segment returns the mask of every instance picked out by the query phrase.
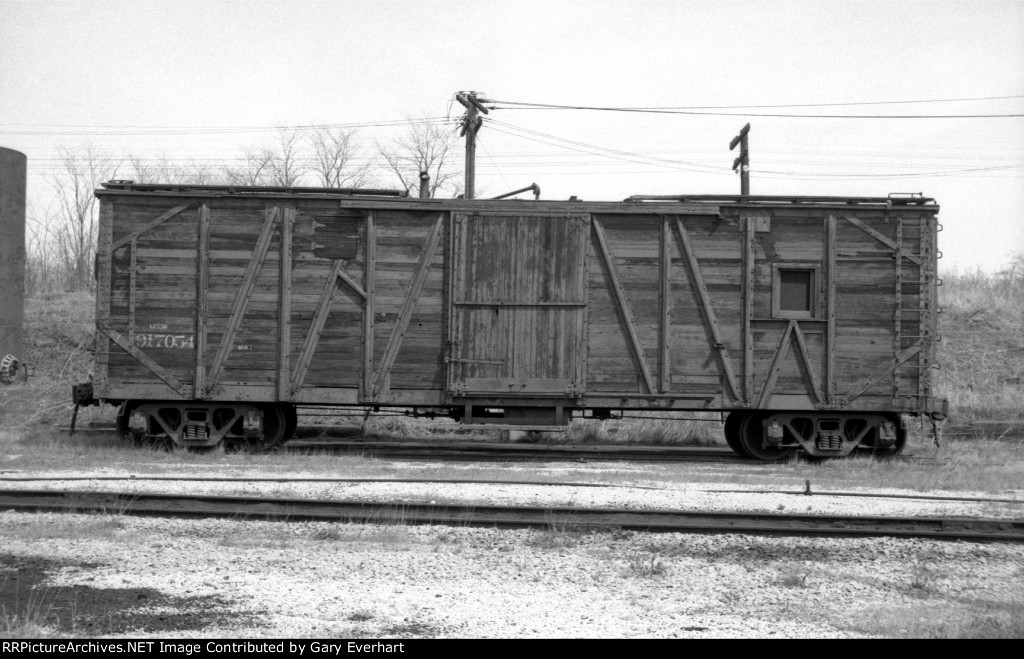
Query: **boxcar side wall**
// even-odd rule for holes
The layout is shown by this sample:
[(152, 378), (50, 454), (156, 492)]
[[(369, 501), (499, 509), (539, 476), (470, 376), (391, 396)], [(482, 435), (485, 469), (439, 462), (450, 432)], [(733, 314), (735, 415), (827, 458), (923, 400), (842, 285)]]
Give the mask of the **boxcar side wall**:
[(935, 319), (936, 206), (890, 206), (879, 204), (737, 204), (403, 201), (294, 195), (178, 194), (102, 191), (98, 259), (96, 396), (109, 399), (206, 400), (453, 407), (480, 404), (601, 408), (941, 411), (931, 389)]

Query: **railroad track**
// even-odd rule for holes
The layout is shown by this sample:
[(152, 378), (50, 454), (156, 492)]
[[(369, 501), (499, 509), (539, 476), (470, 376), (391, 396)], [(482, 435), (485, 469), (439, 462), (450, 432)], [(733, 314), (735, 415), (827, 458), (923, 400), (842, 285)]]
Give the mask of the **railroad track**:
[(455, 485), (468, 484), (599, 488), (650, 490), (660, 490), (665, 489), (653, 486), (563, 481), (492, 480), (480, 479), (457, 479), (373, 478), (297, 477), (280, 477), (160, 476), (138, 475), (116, 476), (80, 475), (72, 476), (27, 476), (12, 475), (0, 477), (0, 483), (9, 482), (55, 482), (110, 481), (133, 482), (155, 481), (164, 482), (267, 483), (330, 483), (363, 484), (383, 483), (394, 484), (451, 484)]
[[(273, 476), (247, 477), (205, 476), (162, 476), (129, 474), (122, 476), (97, 475), (43, 476), (0, 475), (0, 484), (8, 482), (35, 482), (39, 483), (70, 482), (156, 482), (305, 484), (312, 483), (355, 484), (499, 485), (506, 486), (564, 487), (641, 490), (656, 491), (681, 491), (676, 488), (630, 484), (597, 483), (561, 480), (556, 481), (471, 479), (368, 478), (308, 477), (277, 477)], [(806, 480), (805, 490), (710, 489), (703, 492), (721, 494), (755, 494), (855, 498), (870, 498), (975, 503), (995, 503), (1024, 505), (1024, 499), (999, 497), (967, 497), (919, 494), (852, 492), (825, 490), (812, 491), (810, 480)], [(17, 473), (0, 471), (1, 475)]]
[(954, 540), (1024, 542), (1024, 520), (957, 518), (909, 518), (729, 512), (697, 512), (662, 510), (600, 509), (474, 505), (386, 504), (355, 501), (323, 501), (296, 499), (228, 496), (195, 496), (40, 490), (0, 490), (0, 508), (7, 510), (78, 513), (98, 513), (186, 518), (227, 518), (249, 520), (300, 521), (326, 521), (385, 524), (427, 524), (509, 528), (618, 529), (646, 532), (726, 533), (861, 537), (909, 537)]

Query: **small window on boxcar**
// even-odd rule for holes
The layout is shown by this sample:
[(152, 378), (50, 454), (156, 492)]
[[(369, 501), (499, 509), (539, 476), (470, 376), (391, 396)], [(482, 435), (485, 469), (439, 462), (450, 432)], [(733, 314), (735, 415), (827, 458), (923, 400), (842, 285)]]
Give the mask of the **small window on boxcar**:
[(813, 273), (809, 270), (779, 270), (780, 286), (780, 311), (800, 311), (809, 313), (812, 311), (811, 296)]
[(816, 268), (794, 268), (776, 267), (773, 296), (773, 316), (783, 318), (814, 318), (816, 311), (816, 299), (815, 290)]

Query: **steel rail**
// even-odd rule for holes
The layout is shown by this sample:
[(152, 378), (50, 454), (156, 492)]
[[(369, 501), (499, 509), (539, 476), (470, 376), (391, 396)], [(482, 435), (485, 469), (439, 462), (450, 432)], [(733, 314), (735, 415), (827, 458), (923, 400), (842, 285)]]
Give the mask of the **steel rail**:
[[(281, 451), (292, 452), (317, 451), (364, 454), (373, 457), (408, 458), (450, 460), (560, 460), (582, 462), (615, 461), (739, 464), (751, 466), (769, 466), (777, 463), (749, 459), (739, 456), (730, 449), (684, 446), (598, 446), (478, 443), (473, 442), (439, 443), (435, 440), (422, 443), (403, 442), (329, 441), (314, 441), (294, 440), (280, 447)], [(941, 460), (910, 455), (898, 455), (881, 458), (900, 462), (940, 464)], [(796, 460), (803, 459), (797, 454)]]
[(709, 493), (730, 494), (769, 494), (802, 496), (897, 499), (952, 502), (1024, 504), (1024, 499), (979, 497), (962, 497), (950, 496), (885, 493), (870, 493), (820, 490), (811, 491), (806, 490), (802, 491), (782, 490), (748, 490), (730, 489), (704, 490)]
[(130, 475), (124, 476), (98, 476), (0, 476), (0, 483), (9, 482), (48, 482), (117, 481), (126, 482), (159, 481), (182, 482), (263, 483), (331, 483), (364, 484), (386, 483), (391, 484), (451, 484), (455, 485), (470, 484), (530, 486), (543, 486), (632, 489), (665, 491), (665, 488), (647, 486), (564, 481), (560, 482), (548, 481), (461, 479), (363, 478), (295, 477), (227, 477)]
[[(313, 452), (350, 453), (381, 457), (456, 460), (544, 460), (593, 461), (629, 460), (653, 462), (709, 462), (733, 464), (759, 464), (737, 455), (727, 448), (720, 449), (685, 446), (592, 446), (525, 444), (502, 444), (466, 441), (452, 442), (434, 438), (417, 438), (400, 441), (353, 441), (327, 435), (319, 439), (294, 439), (275, 448), (274, 451), (294, 453)], [(114, 435), (116, 431), (108, 427), (94, 427), (76, 430), (76, 434), (92, 433)]]
[(314, 500), (229, 496), (195, 496), (41, 490), (0, 490), (0, 506), (7, 510), (43, 512), (98, 513), (185, 518), (228, 518), (241, 520), (324, 521), (384, 524), (424, 524), (506, 528), (621, 529), (648, 532), (727, 533), (815, 536), (862, 537), (906, 537), (954, 540), (1024, 542), (1024, 520), (968, 518), (906, 518), (737, 512), (723, 512), (470, 505), (401, 504), (329, 500)]
[[(681, 492), (686, 490), (668, 487), (564, 481), (543, 481), (476, 479), (357, 478), (313, 477), (250, 477), (164, 476), (142, 475), (110, 476), (93, 475), (63, 476), (0, 476), (0, 483), (31, 482), (83, 482), (92, 481), (137, 482), (272, 483), (282, 484), (295, 483), (380, 484), (478, 485), (502, 485), (525, 486), (630, 489), (665, 492)], [(976, 503), (1024, 504), (1024, 499), (985, 497), (966, 497), (914, 494), (851, 492), (822, 490), (809, 491), (809, 484), (806, 490), (723, 489), (695, 490), (700, 493), (721, 494), (758, 494), (804, 496), (870, 498)]]
[(737, 455), (728, 449), (712, 449), (700, 447), (670, 447), (604, 446), (493, 444), (465, 442), (452, 443), (368, 442), (308, 441), (296, 440), (281, 446), (279, 450), (288, 452), (321, 451), (360, 453), (374, 456), (428, 458), (451, 460), (477, 460), (481, 458), (499, 460), (529, 460), (610, 461), (626, 460), (652, 462), (708, 462), (738, 464), (756, 464)]

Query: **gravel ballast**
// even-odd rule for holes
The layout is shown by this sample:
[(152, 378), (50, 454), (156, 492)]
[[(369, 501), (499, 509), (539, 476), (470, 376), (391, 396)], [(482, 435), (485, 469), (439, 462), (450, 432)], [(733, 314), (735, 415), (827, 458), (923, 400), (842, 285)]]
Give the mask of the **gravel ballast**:
[[(150, 637), (826, 637), (1012, 634), (1024, 591), (1024, 546), (884, 538), (817, 538), (548, 530), (502, 530), (459, 527), (132, 518), (124, 515), (66, 515), (5, 512), (0, 513), (0, 604), (28, 620), (34, 610), (44, 635)], [(140, 481), (50, 481), (46, 488), (241, 494), (389, 501), (668, 508), (687, 510), (753, 510), (876, 515), (1019, 516), (1019, 504), (709, 492), (721, 486), (678, 483), (661, 488), (399, 483), (214, 483)], [(40, 482), (3, 483), (3, 487), (37, 488)]]

